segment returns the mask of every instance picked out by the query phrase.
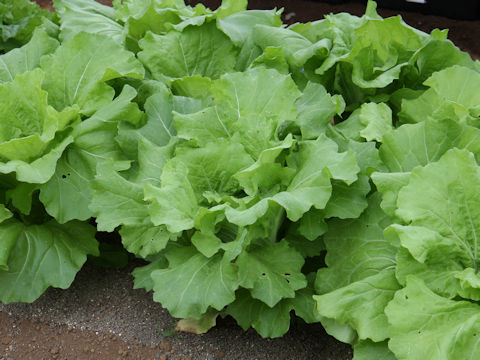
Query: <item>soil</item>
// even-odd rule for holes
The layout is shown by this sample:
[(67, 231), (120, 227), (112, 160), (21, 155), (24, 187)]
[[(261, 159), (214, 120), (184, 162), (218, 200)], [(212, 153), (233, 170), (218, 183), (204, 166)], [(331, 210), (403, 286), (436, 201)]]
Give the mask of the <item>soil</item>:
[[(280, 339), (263, 339), (252, 330), (244, 332), (229, 318), (219, 320), (216, 327), (206, 334), (200, 335), (172, 332), (176, 322), (158, 303), (153, 302), (151, 295), (139, 290), (134, 290), (129, 268), (118, 270), (100, 268), (88, 263), (79, 273), (69, 290), (50, 289), (33, 304), (20, 304), (0, 305), (0, 360), (94, 359), (111, 360), (117, 359), (168, 360), (213, 360), (217, 359), (240, 360), (268, 359), (303, 360), (315, 359), (330, 360), (345, 360), (353, 358), (350, 346), (343, 344), (328, 336), (319, 324), (307, 325), (295, 320), (288, 334)], [(421, 14), (380, 9), (379, 13), (385, 17), (401, 14), (408, 24), (427, 32), (435, 28), (450, 28), (449, 37), (461, 49), (470, 53), (473, 58), (480, 59), (480, 21), (461, 21), (435, 16), (426, 16)], [(339, 6), (320, 2), (294, 0), (249, 0), (249, 9), (259, 9), (284, 8), (285, 23), (303, 22), (321, 19), (325, 13), (347, 12), (362, 16), (365, 6), (357, 2), (348, 2)], [(212, 8), (219, 6), (220, 0), (196, 1), (190, 4), (201, 2)], [(36, 0), (41, 6), (52, 9), (50, 0)], [(110, 0), (98, 0), (106, 5), (112, 4)]]

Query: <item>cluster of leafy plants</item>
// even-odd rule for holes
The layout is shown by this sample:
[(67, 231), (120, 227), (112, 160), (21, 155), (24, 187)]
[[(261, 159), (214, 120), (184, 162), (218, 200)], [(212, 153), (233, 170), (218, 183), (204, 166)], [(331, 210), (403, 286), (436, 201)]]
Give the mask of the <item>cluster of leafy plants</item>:
[[(24, 24), (37, 24), (0, 58), (0, 214), (0, 302), (32, 302), (50, 286), (67, 288), (89, 255), (99, 255), (95, 231), (118, 232), (126, 250), (149, 263), (134, 270), (135, 287), (153, 291), (153, 298), (181, 320), (179, 326), (202, 332), (214, 326), (217, 317), (231, 315), (244, 330), (252, 326), (263, 337), (276, 337), (288, 332), (292, 312), (309, 323), (319, 322), (335, 337), (354, 346), (354, 359), (474, 359), (480, 352), (480, 283), (479, 268), (480, 204), (480, 65), (447, 40), (447, 31), (434, 30), (430, 35), (406, 25), (399, 17), (381, 18), (371, 0), (363, 17), (337, 13), (314, 22), (283, 26), (280, 11), (246, 10), (246, 0), (225, 0), (215, 12), (200, 5), (192, 7), (179, 0), (116, 0), (112, 9), (90, 0), (55, 0), (56, 16), (47, 16), (25, 1)], [(0, 9), (5, 19), (21, 14)], [(4, 20), (1, 30), (5, 45), (8, 25)]]
[(26, 44), (31, 38), (36, 27), (41, 25), (48, 27), (54, 28), (56, 20), (55, 15), (46, 10), (40, 9), (40, 7), (33, 2), (21, 0), (2, 0), (0, 3), (0, 55), (4, 53)]

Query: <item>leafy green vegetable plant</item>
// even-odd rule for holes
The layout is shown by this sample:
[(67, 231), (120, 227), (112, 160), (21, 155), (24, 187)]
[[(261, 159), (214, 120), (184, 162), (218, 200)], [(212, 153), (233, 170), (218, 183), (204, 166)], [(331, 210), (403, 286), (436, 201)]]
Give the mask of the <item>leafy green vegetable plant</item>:
[(2, 0), (0, 4), (0, 54), (4, 53), (21, 46), (27, 43), (31, 38), (36, 27), (40, 26), (48, 27), (55, 25), (51, 21), (55, 21), (54, 16), (47, 10), (41, 9), (37, 4), (27, 0)]
[[(246, 11), (246, 1), (225, 0), (215, 12), (200, 5), (191, 7), (178, 0), (116, 0), (112, 9), (90, 0), (54, 0), (60, 26), (38, 27), (28, 43), (0, 56), (0, 103), (6, 115), (0, 118), (0, 164), (1, 182), (0, 301), (33, 301), (48, 286), (67, 287), (88, 255), (99, 253), (88, 218), (95, 217), (98, 231), (119, 232), (124, 248), (149, 263), (134, 270), (135, 287), (153, 291), (153, 298), (180, 320), (176, 328), (205, 333), (220, 316), (232, 316), (244, 330), (251, 327), (264, 337), (278, 337), (288, 331), (292, 312), (309, 323), (318, 321), (335, 337), (354, 346), (354, 359), (446, 359), (475, 358), (478, 353), (477, 343), (480, 290), (478, 238), (480, 119), (480, 65), (447, 40), (447, 31), (434, 30), (430, 35), (406, 25), (400, 17), (380, 18), (374, 2), (369, 0), (364, 17), (338, 13), (307, 24), (282, 25), (281, 11)], [(53, 279), (58, 272), (65, 276), (59, 281)]]
[[(83, 33), (59, 44), (57, 31), (40, 26), (36, 28), (30, 41), (23, 46), (12, 50), (1, 56), (0, 86), (2, 114), (0, 118), (0, 187), (2, 215), (0, 227), (2, 234), (0, 249), (0, 301), (6, 303), (14, 301), (32, 301), (39, 297), (48, 286), (67, 288), (89, 255), (98, 255), (98, 244), (94, 237), (96, 229), (85, 221), (92, 217), (89, 208), (90, 182), (93, 178), (96, 165), (102, 160), (117, 159), (114, 142), (107, 143), (105, 137), (106, 131), (119, 112), (137, 110), (138, 119), (142, 116), (137, 107), (126, 100), (128, 90), (113, 101), (114, 89), (105, 82), (121, 76), (143, 77), (144, 69), (132, 55), (118, 45), (105, 46), (114, 59), (107, 64), (103, 55), (98, 52), (98, 45), (109, 40), (105, 36)], [(97, 143), (100, 135), (104, 143)]]

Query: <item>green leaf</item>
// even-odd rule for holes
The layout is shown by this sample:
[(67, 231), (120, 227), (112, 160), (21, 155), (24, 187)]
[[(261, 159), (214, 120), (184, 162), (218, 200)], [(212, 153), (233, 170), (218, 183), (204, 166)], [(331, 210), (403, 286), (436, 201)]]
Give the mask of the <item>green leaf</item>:
[(296, 315), (304, 319), (308, 323), (319, 321), (314, 312), (314, 303), (312, 298), (313, 289), (309, 286), (296, 292), (295, 297), (282, 300), (272, 308), (264, 303), (251, 297), (250, 293), (244, 289), (237, 290), (235, 301), (227, 306), (226, 313), (234, 318), (241, 327), (246, 330), (250, 327), (254, 328), (263, 338), (273, 338), (282, 336), (288, 331), (291, 321), (291, 311), (294, 310)]
[(341, 122), (335, 125), (335, 130), (341, 133), (344, 137), (353, 141), (363, 141), (363, 139), (359, 133), (366, 127), (361, 123), (360, 119), (361, 107), (359, 107), (352, 112), (348, 118)]
[(434, 73), (450, 67), (456, 65), (475, 69), (475, 64), (471, 57), (468, 53), (462, 51), (449, 40), (437, 39), (431, 39), (423, 48), (418, 51), (410, 61), (415, 63), (416, 66), (420, 75), (417, 81), (418, 83), (422, 83)]
[(396, 217), (395, 212), (397, 208), (397, 201), (399, 192), (402, 188), (408, 184), (411, 174), (410, 172), (400, 173), (386, 173), (374, 172), (371, 177), (376, 186), (378, 191), (382, 194), (383, 199), (381, 205), (382, 210), (393, 219)]
[(136, 1), (124, 1), (114, 0), (114, 5), (117, 17), (124, 22), (129, 35), (127, 39), (129, 47), (134, 48), (139, 48), (135, 40), (143, 38), (148, 31), (158, 34), (164, 34), (173, 28), (179, 31), (183, 30), (190, 25), (197, 26), (204, 24), (207, 19), (210, 20), (214, 18), (214, 13), (207, 9), (200, 3), (193, 8), (185, 5), (183, 0), (160, 1), (156, 0)]
[(8, 261), (10, 253), (16, 242), (19, 235), (22, 230), (21, 224), (15, 221), (5, 221), (13, 215), (2, 203), (1, 212), (2, 210), (2, 223), (0, 226), (1, 239), (0, 244), (0, 272), (4, 271), (8, 271)]
[[(427, 283), (434, 282), (436, 277), (445, 285), (440, 287), (441, 291), (448, 290), (445, 281), (451, 281), (441, 273), (471, 268), (477, 271), (479, 259), (477, 239), (477, 233), (480, 225), (477, 221), (480, 217), (479, 208), (480, 199), (475, 190), (480, 184), (480, 171), (472, 154), (465, 150), (451, 149), (437, 162), (413, 170), (408, 185), (402, 188), (398, 196), (396, 213), (408, 226), (404, 227), (396, 226), (391, 229), (398, 237), (402, 246), (407, 249), (418, 262), (423, 263), (427, 270), (431, 267), (437, 269), (435, 274)], [(449, 296), (454, 296), (450, 286)], [(459, 284), (458, 292), (464, 293)], [(407, 270), (414, 270), (410, 266)]]
[(384, 103), (376, 103), (370, 102), (363, 104), (351, 114), (349, 118), (336, 126), (344, 136), (353, 140), (360, 141), (363, 139), (370, 141), (375, 140), (382, 143), (384, 135), (388, 134), (393, 129), (392, 118), (392, 112), (389, 106)]
[(151, 263), (147, 265), (141, 267), (137, 267), (133, 270), (132, 274), (134, 278), (134, 289), (138, 289), (143, 288), (148, 292), (153, 290), (154, 283), (151, 277), (151, 273), (155, 270), (168, 268), (168, 261), (162, 253), (155, 255), (150, 258)]
[(194, 224), (194, 220), (198, 210), (198, 205), (194, 190), (188, 178), (188, 169), (182, 162), (169, 162), (165, 165), (161, 180), (161, 189), (148, 184), (145, 188), (145, 200), (151, 202), (148, 212), (151, 217), (152, 221), (155, 225), (165, 225), (170, 232), (179, 232), (192, 228)]
[(418, 123), (430, 118), (435, 114), (436, 110), (442, 108), (442, 103), (441, 99), (433, 89), (428, 89), (420, 94), (414, 92), (411, 96), (407, 96), (401, 100), (401, 111), (397, 114), (401, 123)]
[(192, 237), (191, 240), (192, 243), (197, 249), (201, 254), (207, 257), (211, 257), (215, 254), (221, 249), (223, 244), (220, 238), (213, 234), (209, 233), (205, 233), (197, 231)]
[[(351, 184), (357, 180), (357, 175), (360, 170), (357, 164), (357, 160), (355, 155), (352, 151), (348, 150), (344, 152), (340, 152), (336, 143), (325, 136), (321, 135), (315, 140), (309, 140), (299, 143), (299, 148), (297, 153), (292, 154), (287, 161), (291, 167), (297, 167), (299, 179), (295, 178), (292, 183), (295, 184), (306, 176), (314, 174), (318, 169), (327, 168), (331, 178), (344, 181), (347, 184)], [(318, 154), (322, 154), (322, 158), (318, 158)]]
[(208, 142), (212, 142), (222, 138), (231, 138), (233, 131), (233, 123), (234, 119), (227, 112), (223, 112), (216, 106), (214, 107), (208, 107), (191, 114), (184, 114), (174, 113), (174, 123), (179, 137), (190, 140), (195, 140), (198, 146), (205, 146)]
[(323, 210), (311, 209), (303, 215), (299, 221), (299, 225), (298, 230), (300, 234), (310, 241), (314, 241), (316, 239), (320, 236), (327, 232), (328, 226), (325, 221), (325, 215)]
[(402, 110), (399, 116), (405, 122), (420, 122), (429, 117), (437, 119), (442, 119), (446, 117), (456, 119), (461, 122), (470, 121), (470, 111), (478, 105), (480, 98), (476, 90), (480, 82), (480, 75), (477, 71), (461, 66), (456, 65), (446, 69), (436, 72), (423, 83), (430, 88), (416, 99), (402, 101)]
[[(444, 259), (439, 262), (430, 262), (426, 264), (418, 261), (414, 258), (406, 248), (400, 246), (397, 256), (397, 262), (396, 277), (400, 284), (405, 285), (407, 277), (413, 274), (427, 283), (430, 289), (439, 295), (451, 298), (458, 292), (463, 292), (457, 276), (461, 274), (463, 269), (462, 265), (454, 260)], [(399, 240), (390, 234), (391, 229), (387, 229), (385, 235), (390, 241), (399, 242)], [(456, 254), (450, 257), (456, 258)], [(438, 245), (437, 249), (443, 248)], [(437, 250), (436, 255), (440, 255)], [(424, 234), (421, 235), (425, 238)], [(432, 250), (430, 253), (433, 254)]]
[(358, 336), (356, 332), (350, 325), (346, 324), (341, 324), (335, 320), (330, 318), (322, 317), (318, 315), (321, 323), (324, 328), (326, 333), (334, 337), (338, 340), (345, 343), (353, 344), (357, 340)]
[[(17, 76), (14, 81), (0, 84), (0, 106), (3, 110), (0, 126), (0, 157), (4, 160), (18, 160), (27, 162), (41, 156), (47, 149), (48, 145), (54, 138), (57, 131), (62, 130), (70, 122), (76, 118), (76, 112), (59, 114), (47, 105), (47, 93), (40, 88), (44, 75), (39, 69)], [(9, 105), (13, 103), (17, 105), (13, 107)]]
[(160, 185), (160, 179), (164, 166), (173, 155), (174, 143), (164, 146), (158, 146), (152, 143), (148, 140), (140, 137), (138, 140), (138, 172), (136, 175), (136, 181), (143, 184), (150, 183), (157, 186)]
[(150, 223), (148, 211), (146, 204), (143, 199), (144, 197), (143, 187), (138, 184), (129, 181), (116, 172), (113, 164), (105, 162), (106, 163), (99, 163), (95, 179), (91, 184), (93, 192), (93, 199), (90, 208), (96, 216), (97, 228), (101, 231), (113, 231), (117, 226), (122, 225), (133, 226), (146, 225)]
[(235, 68), (238, 71), (244, 71), (251, 68), (253, 63), (262, 56), (263, 53), (261, 48), (254, 43), (253, 38), (249, 33), (245, 42), (241, 48), (240, 52), (238, 56)]
[[(480, 97), (475, 90), (480, 82), (480, 74), (476, 71), (457, 65), (435, 73), (423, 83), (433, 89), (442, 99), (444, 101), (451, 103), (455, 107), (460, 106), (466, 110), (479, 104)], [(456, 109), (456, 113), (460, 113), (461, 109)]]
[[(0, 119), (0, 172), (5, 174), (15, 172), (18, 180), (33, 183), (44, 183), (50, 178), (55, 170), (55, 165), (66, 146), (74, 140), (64, 128), (78, 120), (77, 110), (73, 109), (67, 109), (60, 114), (47, 105), (47, 93), (40, 88), (44, 75), (40, 68), (17, 76), (14, 81), (0, 84), (0, 107), (4, 110)], [(12, 102), (17, 105), (12, 107)]]
[(265, 25), (277, 27), (281, 26), (282, 24), (279, 11), (271, 10), (250, 10), (246, 11), (238, 12), (227, 17), (217, 19), (217, 27), (226, 34), (237, 47), (241, 47), (246, 42), (253, 30), (255, 25)]
[(269, 68), (274, 69), (283, 74), (289, 74), (289, 66), (285, 57), (280, 47), (267, 47), (263, 53), (258, 57), (250, 64), (250, 68), (261, 67)]
[[(165, 85), (157, 83), (154, 94), (147, 98), (144, 105), (146, 117), (146, 122), (140, 127), (138, 126), (140, 122), (131, 123), (125, 121), (120, 124), (118, 134), (117, 141), (125, 152), (132, 157), (136, 157), (140, 138), (146, 139), (156, 145), (161, 146), (167, 145), (176, 134), (176, 131), (173, 122), (173, 117), (172, 112), (174, 109), (174, 104), (171, 92), (167, 89)], [(126, 116), (124, 120), (128, 119)]]
[(464, 298), (468, 299), (472, 299), (478, 301), (480, 300), (480, 278), (478, 274), (473, 268), (468, 268), (454, 276), (459, 280), (460, 286), (459, 294)]
[(388, 105), (382, 103), (378, 104), (374, 103), (368, 103), (362, 105), (359, 116), (360, 122), (366, 127), (360, 131), (360, 135), (368, 141), (375, 140), (379, 142), (383, 142), (383, 136), (393, 129), (392, 120), (392, 112)]
[(178, 95), (188, 97), (196, 98), (206, 100), (209, 96), (209, 91), (212, 81), (209, 77), (204, 77), (197, 74), (192, 76), (187, 76), (174, 80), (170, 82), (170, 86), (173, 92)]
[(349, 54), (345, 61), (350, 62), (353, 66), (352, 77), (352, 82), (362, 88), (373, 88), (371, 87), (383, 88), (399, 78), (403, 67), (407, 66), (411, 57), (417, 50), (421, 48), (427, 35), (415, 30), (404, 23), (399, 16), (385, 19), (369, 19), (365, 22), (361, 26), (354, 30), (355, 36), (353, 45)]
[(243, 73), (237, 73), (227, 74), (223, 76), (213, 84), (211, 90), (215, 98), (215, 103), (220, 106), (227, 106), (233, 112), (233, 116), (239, 119), (248, 115), (258, 116), (260, 114), (267, 118), (276, 118), (286, 121), (295, 119), (297, 115), (297, 110), (295, 104), (296, 99), (301, 95), (294, 82), (289, 76), (283, 75), (272, 69), (263, 69), (259, 68), (247, 71)]
[(259, 113), (255, 114), (249, 114), (239, 117), (237, 111), (221, 106), (208, 107), (198, 112), (191, 114), (175, 114), (175, 126), (178, 130), (178, 135), (184, 139), (195, 140), (198, 145), (202, 146), (217, 139), (222, 138), (241, 143), (252, 158), (257, 159), (260, 153), (279, 144), (276, 138), (276, 134), (279, 123), (279, 119)]
[(20, 48), (14, 49), (5, 54), (0, 56), (0, 82), (13, 81), (16, 76), (35, 69), (40, 66), (40, 60), (42, 56), (52, 53), (58, 46), (58, 41), (50, 37), (44, 29), (37, 29), (33, 34), (32, 39), (25, 45)]
[(64, 223), (73, 219), (86, 220), (92, 216), (92, 211), (88, 208), (91, 198), (90, 180), (94, 180), (95, 168), (83, 155), (82, 151), (76, 147), (69, 147), (63, 154), (57, 163), (55, 172), (50, 180), (46, 183), (40, 186), (40, 199), (45, 206), (48, 213), (52, 216), (60, 223)]
[(312, 41), (317, 41), (323, 38), (331, 39), (332, 46), (327, 58), (323, 62), (315, 71), (316, 74), (324, 74), (338, 62), (347, 57), (351, 50), (355, 40), (355, 30), (367, 21), (365, 17), (361, 18), (346, 13), (325, 15), (325, 21), (318, 21), (307, 24), (300, 24), (292, 26), (292, 30), (297, 31)]
[(155, 79), (161, 79), (165, 77), (179, 78), (197, 74), (215, 79), (227, 72), (232, 71), (235, 63), (236, 52), (233, 45), (225, 35), (216, 28), (215, 23), (211, 22), (198, 27), (188, 27), (181, 32), (171, 31), (164, 35), (157, 35), (150, 32), (139, 42), (142, 50), (138, 55), (139, 59), (152, 74)]
[(304, 261), (303, 257), (292, 248), (289, 247), (286, 241), (270, 244), (260, 247), (253, 248), (247, 252), (241, 253), (236, 262), (238, 266), (240, 282), (241, 286), (249, 289), (252, 297), (260, 300), (269, 306), (274, 307), (282, 298), (294, 298), (296, 290), (306, 287), (307, 284), (305, 276), (300, 271)]
[(19, 160), (13, 160), (6, 163), (0, 163), (0, 172), (6, 174), (15, 172), (17, 180), (30, 183), (45, 183), (51, 178), (55, 171), (56, 164), (65, 149), (74, 139), (70, 136), (66, 136), (63, 140), (56, 143), (48, 153), (29, 163)]
[(269, 193), (275, 189), (281, 189), (280, 185), (287, 187), (295, 173), (293, 169), (287, 167), (283, 167), (277, 160), (284, 151), (293, 147), (295, 142), (290, 134), (278, 145), (261, 151), (256, 162), (245, 169), (238, 171), (234, 176), (239, 182), (244, 191), (249, 195), (253, 196), (257, 195), (259, 191), (263, 193)]
[(375, 194), (369, 198), (369, 206), (360, 218), (351, 220), (334, 220), (329, 222), (329, 231), (324, 237), (327, 254), (324, 262), (329, 266), (318, 271), (315, 286), (318, 293), (323, 294), (314, 297), (317, 303), (317, 313), (323, 317), (333, 319), (340, 324), (347, 324), (357, 331), (360, 339), (371, 339), (375, 341), (382, 341), (388, 337), (387, 322), (383, 312), (386, 305), (393, 297), (394, 293), (399, 287), (394, 274), (396, 250), (383, 236), (383, 229), (390, 224), (390, 220), (379, 208), (380, 196)]
[(357, 181), (350, 185), (345, 184), (344, 182), (336, 181), (333, 183), (332, 194), (325, 208), (324, 213), (325, 218), (336, 217), (343, 219), (352, 218), (358, 218), (367, 207), (368, 206), (367, 199), (367, 194), (371, 191), (369, 179), (366, 175), (360, 175)]
[(70, 39), (80, 32), (85, 32), (105, 35), (117, 42), (123, 44), (125, 36), (123, 27), (116, 21), (115, 11), (110, 7), (91, 0), (54, 0), (54, 4), (56, 11), (60, 18), (61, 28), (60, 40), (65, 41)]
[(64, 225), (60, 225), (53, 221), (40, 225), (25, 226), (13, 220), (15, 225), (11, 222), (5, 222), (0, 225), (1, 231), (5, 231), (5, 236), (9, 239), (15, 238), (15, 243), (11, 249), (7, 265), (9, 270), (0, 270), (0, 300), (6, 304), (12, 302), (33, 302), (50, 286), (64, 289), (68, 288), (87, 258), (87, 254), (98, 255), (98, 245), (94, 237), (94, 228), (86, 224), (78, 222), (71, 222)]
[(314, 43), (309, 40), (298, 33), (289, 29), (281, 27), (275, 27), (257, 24), (253, 29), (252, 35), (254, 42), (264, 50), (268, 47), (275, 46), (281, 47), (290, 66), (294, 68), (300, 68), (309, 60), (313, 58), (322, 59), (326, 58), (329, 52), (331, 45), (331, 41), (328, 39), (321, 39)]
[(198, 210), (198, 205), (206, 200), (205, 193), (215, 193), (221, 195), (233, 193), (239, 190), (238, 182), (232, 177), (236, 172), (250, 165), (252, 161), (239, 143), (220, 142), (210, 143), (203, 148), (191, 148), (177, 149), (177, 156), (166, 164), (163, 171), (161, 180), (162, 186), (158, 188), (147, 186), (145, 192), (146, 199), (152, 202), (149, 211), (155, 225), (165, 224), (171, 232), (182, 231), (193, 227), (195, 217)]
[(220, 6), (216, 11), (217, 18), (221, 19), (232, 15), (240, 12), (244, 12), (247, 8), (247, 0), (222, 0), (222, 2)]
[[(182, 249), (172, 249), (167, 255), (170, 266), (166, 269), (153, 271), (151, 275), (154, 283), (154, 300), (161, 303), (174, 317), (191, 318), (199, 318), (206, 312), (209, 307), (220, 310), (235, 300), (235, 292), (239, 283), (236, 272), (236, 266), (225, 260), (218, 254), (209, 258), (187, 248), (190, 251), (182, 251)], [(164, 291), (167, 287), (169, 291)]]
[(320, 84), (309, 82), (303, 91), (302, 96), (298, 99), (296, 104), (298, 108), (298, 117), (296, 121), (299, 125), (301, 130), (303, 139), (313, 139), (324, 133), (331, 120), (336, 114), (340, 115), (343, 111), (345, 105), (340, 98), (329, 95), (325, 88)]
[(2, 204), (0, 204), (0, 223), (8, 219), (13, 215), (10, 210), (9, 210)]
[[(298, 152), (291, 155), (287, 161), (291, 167), (297, 167), (297, 173), (288, 187), (287, 191), (276, 194), (273, 198), (287, 210), (287, 215), (291, 220), (296, 221), (308, 210), (313, 206), (317, 209), (323, 209), (331, 195), (331, 187), (329, 178), (343, 181), (347, 184), (354, 182), (357, 178), (357, 174), (359, 170), (355, 156), (351, 151), (339, 153), (337, 145), (323, 135), (318, 137), (316, 141), (305, 141), (299, 144)], [(323, 154), (320, 159), (317, 154)]]
[(397, 360), (394, 354), (389, 350), (387, 341), (381, 342), (373, 342), (369, 340), (364, 340), (354, 345), (354, 355), (353, 360), (369, 360), (373, 359), (392, 360)]
[(81, 32), (62, 44), (54, 54), (44, 57), (41, 62), (41, 66), (47, 74), (42, 87), (49, 92), (49, 103), (58, 110), (74, 104), (79, 106), (83, 114), (90, 115), (110, 102), (114, 95), (114, 89), (107, 85), (106, 81), (122, 77), (143, 78), (144, 70), (133, 54), (123, 49), (121, 45), (113, 41), (106, 35)]
[(40, 187), (40, 199), (45, 206), (47, 212), (59, 222), (64, 223), (73, 219), (86, 220), (94, 215), (88, 207), (92, 199), (92, 192), (90, 183), (94, 180), (97, 164), (106, 161), (119, 161), (124, 159), (124, 155), (115, 140), (116, 132), (119, 121), (128, 118), (132, 120), (141, 118), (142, 114), (136, 104), (130, 103), (137, 93), (133, 88), (126, 85), (121, 94), (109, 104), (97, 111), (94, 115), (77, 126), (74, 131), (75, 142), (68, 147), (58, 162), (55, 173), (51, 179)]
[(366, 278), (353, 282), (346, 286), (322, 295), (315, 295), (316, 307), (318, 314), (325, 317), (333, 318), (341, 324), (348, 324), (357, 331), (360, 340), (369, 339), (377, 342), (382, 341), (388, 338), (388, 323), (384, 311), (385, 307), (392, 299), (395, 293), (400, 287), (395, 278), (395, 274), (393, 269), (388, 269)]
[(307, 276), (308, 286), (297, 291), (294, 298), (287, 299), (281, 300), (289, 303), (294, 311), (295, 311), (295, 315), (303, 319), (307, 324), (319, 322), (320, 318), (315, 310), (316, 305), (313, 296), (315, 293), (314, 286), (315, 274), (310, 272)]
[(150, 255), (158, 253), (166, 247), (169, 240), (176, 239), (175, 235), (167, 231), (165, 227), (161, 226), (154, 226), (152, 223), (136, 226), (122, 226), (119, 232), (122, 238), (122, 243), (127, 251), (131, 252), (144, 258)]
[[(458, 301), (446, 299), (435, 294), (428, 289), (422, 281), (414, 277), (410, 277), (407, 281), (407, 286), (402, 290), (397, 292), (394, 299), (386, 309), (386, 314), (391, 325), (389, 347), (399, 360), (418, 360), (432, 357), (439, 360), (456, 359), (474, 359), (478, 353), (478, 335), (480, 331), (480, 307), (475, 303), (464, 301)], [(404, 314), (410, 314), (407, 318)]]
[(279, 337), (285, 334), (288, 330), (290, 326), (290, 317), (291, 305), (286, 301), (282, 301), (275, 306), (273, 308), (260, 301), (253, 299), (248, 292), (244, 290), (240, 290), (236, 295), (236, 300), (228, 306), (226, 312), (233, 317), (242, 328), (246, 331), (249, 327), (253, 327), (262, 337), (267, 338)]
[(344, 138), (339, 132), (335, 131), (337, 126), (328, 129), (327, 135), (337, 143), (340, 151), (345, 151), (350, 150), (354, 152), (357, 158), (358, 165), (360, 168), (362, 174), (369, 175), (375, 171), (387, 171), (386, 166), (380, 158), (378, 149), (376, 147), (376, 143), (372, 142), (357, 141)]
[(317, 275), (316, 289), (319, 293), (324, 294), (376, 274), (385, 269), (394, 267), (396, 250), (383, 236), (383, 231), (391, 222), (379, 207), (380, 196), (376, 194), (369, 198), (369, 206), (359, 219), (340, 220), (336, 219), (328, 222), (329, 230), (324, 239), (327, 250), (325, 261), (328, 267), (320, 270)]
[[(329, 179), (342, 180), (348, 184), (356, 180), (359, 169), (353, 152), (339, 153), (337, 144), (323, 135), (316, 140), (309, 140), (299, 143), (298, 151), (291, 154), (287, 160), (289, 167), (297, 170), (286, 190), (277, 193), (270, 197), (267, 197), (255, 202), (247, 207), (244, 204), (236, 208), (230, 206), (226, 208), (226, 215), (228, 220), (240, 226), (251, 225), (267, 212), (270, 203), (275, 203), (283, 207), (286, 211), (288, 218), (293, 221), (298, 221), (312, 206), (318, 209), (324, 209), (331, 195), (332, 187)], [(320, 159), (317, 154), (324, 154)]]
[(466, 125), (458, 124), (455, 120), (446, 119), (444, 120), (426, 120), (416, 124), (406, 124), (401, 126), (390, 133), (385, 135), (382, 146), (380, 148), (380, 156), (391, 172), (405, 172), (410, 171), (417, 166), (424, 166), (431, 162), (437, 161), (448, 150), (454, 147), (461, 148), (465, 148), (475, 153), (480, 152), (480, 147), (477, 139), (480, 139), (480, 130)]
[(379, 191), (383, 193), (382, 209), (394, 218), (398, 193), (403, 186), (407, 185), (410, 177), (410, 171), (418, 166), (424, 166), (439, 159), (446, 151), (454, 147), (461, 148), (466, 148), (475, 153), (479, 152), (477, 139), (480, 134), (476, 128), (459, 124), (453, 120), (448, 119), (435, 121), (429, 119), (417, 124), (406, 124), (401, 126), (385, 136), (380, 151), (380, 155), (385, 164), (390, 169), (391, 173), (375, 173), (371, 176)]

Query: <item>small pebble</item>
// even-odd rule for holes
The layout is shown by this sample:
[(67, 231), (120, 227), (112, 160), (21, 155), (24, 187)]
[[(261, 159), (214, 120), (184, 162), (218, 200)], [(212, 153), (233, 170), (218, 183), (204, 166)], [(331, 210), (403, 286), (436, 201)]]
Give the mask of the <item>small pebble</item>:
[(296, 13), (294, 12), (289, 12), (291, 13), (287, 13), (285, 16), (285, 20), (289, 21), (291, 19), (296, 16)]
[(161, 342), (159, 346), (160, 349), (168, 352), (172, 350), (172, 345), (168, 342)]

